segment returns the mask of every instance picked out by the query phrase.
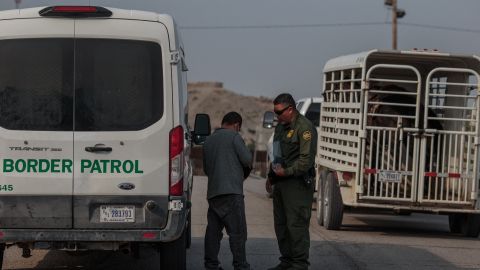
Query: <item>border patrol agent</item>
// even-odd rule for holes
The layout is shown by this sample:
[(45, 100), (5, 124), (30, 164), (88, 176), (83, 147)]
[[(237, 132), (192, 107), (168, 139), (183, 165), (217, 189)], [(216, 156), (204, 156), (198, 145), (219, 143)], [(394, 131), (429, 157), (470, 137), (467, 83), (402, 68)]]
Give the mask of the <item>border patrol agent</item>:
[(314, 162), (316, 153), (317, 133), (313, 124), (296, 110), (295, 101), (291, 95), (284, 93), (276, 97), (274, 101), (274, 111), (278, 119), (278, 123), (274, 135), (274, 160), (266, 184), (266, 188), (270, 193), (273, 187), (274, 227), (281, 255), (280, 264), (268, 270), (309, 269), (309, 253), (310, 243), (309, 226), (311, 215), (314, 187)]

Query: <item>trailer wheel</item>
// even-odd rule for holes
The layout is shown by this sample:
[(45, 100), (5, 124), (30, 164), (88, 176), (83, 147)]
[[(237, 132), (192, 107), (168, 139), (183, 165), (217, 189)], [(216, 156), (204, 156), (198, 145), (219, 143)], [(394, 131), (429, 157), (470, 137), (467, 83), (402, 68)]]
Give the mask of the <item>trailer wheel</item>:
[(5, 252), (6, 245), (5, 243), (1, 243), (0, 246), (0, 270), (3, 269), (4, 252)]
[(475, 238), (479, 236), (480, 230), (480, 215), (476, 214), (463, 214), (459, 215), (461, 216), (460, 220), (461, 220), (460, 226), (461, 230), (461, 234), (467, 237), (471, 237)]
[(460, 233), (461, 231), (461, 216), (458, 214), (453, 213), (448, 215), (449, 219), (449, 224), (450, 232), (453, 233)]
[(325, 183), (328, 171), (324, 170), (320, 172), (319, 177), (317, 184), (317, 196), (316, 201), (317, 203), (316, 208), (317, 210), (316, 217), (318, 225), (323, 226), (324, 222), (324, 198), (325, 194), (324, 190), (325, 190)]
[(338, 182), (335, 178), (333, 172), (328, 172), (325, 183), (323, 206), (323, 224), (326, 229), (331, 230), (336, 230), (340, 229), (342, 223), (343, 215), (343, 203)]
[(187, 230), (184, 230), (181, 237), (174, 241), (161, 244), (160, 249), (160, 269), (163, 270), (177, 269), (180, 270), (186, 270), (186, 240)]

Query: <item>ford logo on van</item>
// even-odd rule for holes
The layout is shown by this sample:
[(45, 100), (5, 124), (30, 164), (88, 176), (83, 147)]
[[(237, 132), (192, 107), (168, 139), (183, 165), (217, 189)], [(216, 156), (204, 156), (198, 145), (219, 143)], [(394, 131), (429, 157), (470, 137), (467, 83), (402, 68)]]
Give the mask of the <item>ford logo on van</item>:
[(135, 188), (135, 185), (131, 183), (122, 183), (118, 185), (119, 188), (123, 190), (131, 190)]

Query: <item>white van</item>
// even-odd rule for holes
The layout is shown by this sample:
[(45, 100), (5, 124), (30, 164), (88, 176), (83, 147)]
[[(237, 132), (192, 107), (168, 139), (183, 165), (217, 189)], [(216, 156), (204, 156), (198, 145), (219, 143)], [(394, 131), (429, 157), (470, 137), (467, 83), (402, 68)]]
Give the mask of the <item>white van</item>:
[(24, 256), (28, 257), (31, 249), (42, 247), (64, 250), (123, 250), (138, 253), (139, 244), (148, 243), (160, 248), (162, 269), (185, 269), (185, 249), (189, 242), (192, 171), (189, 156), (191, 138), (187, 125), (187, 99), (185, 53), (172, 16), (154, 13), (87, 6), (55, 6), (0, 12), (0, 164), (2, 172), (0, 178), (0, 249), (2, 256), (6, 244), (16, 244), (23, 249)]

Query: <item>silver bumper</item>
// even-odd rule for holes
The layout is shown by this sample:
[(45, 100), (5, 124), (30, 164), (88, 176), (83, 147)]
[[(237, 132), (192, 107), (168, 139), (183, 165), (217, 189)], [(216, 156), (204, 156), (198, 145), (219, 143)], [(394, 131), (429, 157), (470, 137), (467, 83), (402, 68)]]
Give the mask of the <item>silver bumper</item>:
[(182, 211), (169, 211), (167, 224), (164, 229), (159, 230), (151, 229), (130, 229), (126, 230), (118, 229), (96, 229), (92, 230), (78, 229), (0, 229), (0, 243), (33, 242), (122, 242), (169, 242), (177, 239), (181, 236), (186, 224), (188, 210), (184, 208)]

